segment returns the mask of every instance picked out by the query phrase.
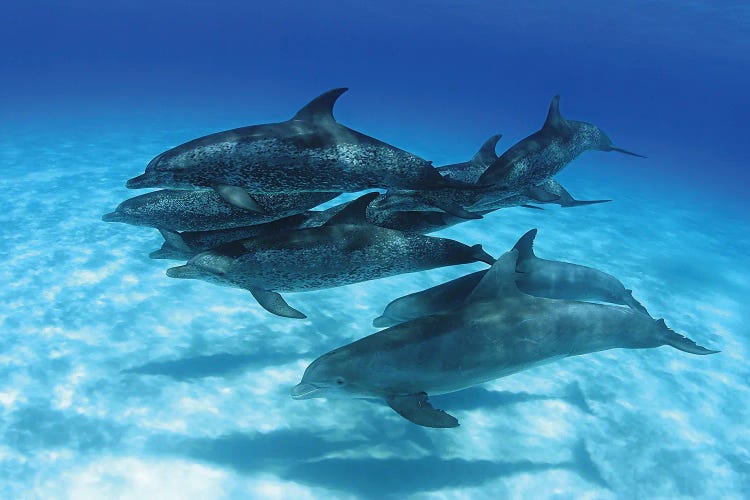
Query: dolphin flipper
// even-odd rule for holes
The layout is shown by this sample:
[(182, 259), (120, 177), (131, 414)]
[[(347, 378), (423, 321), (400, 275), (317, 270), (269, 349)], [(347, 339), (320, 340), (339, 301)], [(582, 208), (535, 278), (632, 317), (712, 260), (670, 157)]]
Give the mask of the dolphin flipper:
[(544, 210), (544, 208), (528, 204), (519, 205), (524, 208), (531, 209)]
[(253, 288), (249, 290), (253, 296), (261, 306), (268, 311), (278, 316), (296, 319), (307, 319), (306, 315), (288, 305), (281, 295), (279, 293), (258, 288)]
[(178, 232), (162, 228), (159, 228), (158, 230), (169, 246), (182, 252), (191, 253), (192, 249), (188, 246), (181, 234)]
[(442, 410), (434, 408), (428, 400), (428, 395), (424, 392), (405, 395), (394, 395), (388, 396), (386, 400), (389, 406), (400, 415), (410, 421), (420, 426), (436, 428), (452, 428), (460, 425), (456, 418)]
[(264, 211), (257, 201), (251, 197), (245, 189), (241, 187), (218, 184), (213, 188), (226, 202), (234, 206), (253, 212), (264, 213)]

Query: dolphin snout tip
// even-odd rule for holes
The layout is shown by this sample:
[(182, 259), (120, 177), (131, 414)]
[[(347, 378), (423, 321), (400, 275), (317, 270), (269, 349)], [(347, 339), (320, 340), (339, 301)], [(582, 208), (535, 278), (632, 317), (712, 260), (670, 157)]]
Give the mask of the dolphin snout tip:
[(315, 397), (321, 388), (309, 383), (301, 382), (291, 389), (290, 394), (292, 398), (296, 400), (307, 399)]
[(194, 266), (185, 265), (169, 268), (166, 271), (166, 275), (171, 278), (190, 278), (194, 276)]
[(122, 217), (116, 212), (112, 212), (110, 213), (104, 214), (101, 218), (102, 221), (107, 222), (118, 222), (122, 221)]
[(146, 174), (143, 174), (130, 179), (126, 183), (126, 187), (130, 189), (139, 189), (144, 188), (155, 187), (150, 183)]

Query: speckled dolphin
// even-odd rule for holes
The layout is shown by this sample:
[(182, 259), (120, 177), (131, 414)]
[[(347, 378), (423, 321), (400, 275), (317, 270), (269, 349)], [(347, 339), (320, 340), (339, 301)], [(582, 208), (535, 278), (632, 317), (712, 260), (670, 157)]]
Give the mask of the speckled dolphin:
[(261, 213), (249, 211), (229, 204), (219, 195), (211, 191), (195, 190), (159, 190), (134, 197), (121, 203), (114, 212), (103, 216), (103, 220), (109, 222), (120, 222), (151, 227), (173, 231), (202, 231), (231, 228), (267, 223), (285, 217), (303, 212), (338, 196), (339, 192), (307, 192), (257, 195), (255, 199), (261, 209)]
[(551, 102), (546, 120), (541, 129), (517, 143), (500, 156), (480, 177), (476, 183), (483, 185), (498, 185), (509, 191), (518, 193), (530, 186), (535, 186), (558, 173), (569, 163), (582, 153), (590, 150), (607, 151), (615, 151), (638, 157), (642, 156), (616, 147), (605, 133), (598, 127), (589, 123), (564, 119), (559, 110), (559, 96), (554, 96)]
[(254, 193), (286, 193), (304, 191), (333, 191), (354, 192), (372, 188), (405, 188), (428, 190), (460, 185), (460, 183), (443, 178), (429, 162), (412, 154), (341, 125), (333, 118), (333, 106), (338, 97), (348, 89), (342, 88), (326, 92), (306, 105), (291, 119), (285, 122), (250, 126), (213, 134), (191, 141), (160, 154), (148, 164), (145, 173), (128, 181), (127, 188), (166, 187), (176, 189), (214, 189), (230, 203), (246, 209), (260, 211)]
[(441, 428), (455, 427), (460, 425), (455, 417), (431, 405), (427, 396), (457, 391), (563, 358), (616, 348), (642, 349), (668, 345), (686, 352), (703, 355), (716, 352), (697, 345), (693, 341), (670, 330), (662, 320), (657, 321), (632, 309), (599, 304), (533, 297), (522, 293), (516, 285), (517, 250), (513, 250), (503, 255), (482, 278), (462, 306), (448, 313), (419, 318), (379, 332), (325, 354), (314, 361), (306, 370), (301, 381), (290, 393), (294, 399), (350, 397), (383, 399), (401, 416), (421, 426)]
[(176, 278), (199, 279), (210, 282), (249, 290), (262, 307), (279, 316), (304, 319), (303, 314), (289, 306), (278, 292), (294, 292), (330, 288), (390, 276), (446, 266), (480, 261), (490, 264), (495, 260), (482, 249), (480, 244), (470, 247), (456, 241), (381, 228), (365, 222), (366, 207), (378, 193), (368, 193), (353, 202), (321, 227), (285, 232), (237, 241), (197, 255), (183, 266), (168, 269), (167, 275)]
[[(537, 230), (533, 229), (522, 236), (512, 249), (518, 252), (517, 269), (517, 286), (524, 293), (537, 297), (583, 301), (594, 301), (625, 305), (644, 314), (649, 314), (643, 305), (633, 298), (631, 290), (626, 289), (618, 279), (611, 275), (595, 269), (575, 264), (538, 258), (533, 252), (533, 245)], [(373, 321), (374, 327), (385, 327), (421, 317), (448, 311), (460, 306), (488, 271), (479, 271), (428, 289), (398, 298), (387, 305), (382, 315)]]

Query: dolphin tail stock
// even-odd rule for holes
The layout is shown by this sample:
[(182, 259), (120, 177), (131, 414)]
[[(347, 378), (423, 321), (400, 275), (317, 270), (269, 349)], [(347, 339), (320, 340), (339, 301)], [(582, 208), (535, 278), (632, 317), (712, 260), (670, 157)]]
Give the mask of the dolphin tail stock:
[(675, 332), (668, 327), (663, 319), (660, 319), (655, 322), (661, 329), (663, 336), (664, 345), (669, 345), (679, 350), (693, 354), (700, 355), (705, 355), (717, 353), (721, 351), (708, 349), (697, 344), (692, 340)]
[(645, 307), (637, 300), (632, 296), (632, 290), (626, 288), (626, 294), (623, 298), (624, 303), (632, 309), (636, 310), (650, 317), (651, 316)]
[(481, 244), (476, 244), (471, 247), (472, 252), (472, 256), (475, 260), (480, 261), (486, 263), (491, 266), (496, 262), (496, 259), (494, 258), (484, 250)]
[(428, 400), (428, 395), (424, 392), (405, 395), (389, 395), (386, 399), (387, 404), (400, 415), (411, 422), (424, 427), (439, 428), (452, 428), (460, 425), (456, 418), (444, 411), (433, 407)]

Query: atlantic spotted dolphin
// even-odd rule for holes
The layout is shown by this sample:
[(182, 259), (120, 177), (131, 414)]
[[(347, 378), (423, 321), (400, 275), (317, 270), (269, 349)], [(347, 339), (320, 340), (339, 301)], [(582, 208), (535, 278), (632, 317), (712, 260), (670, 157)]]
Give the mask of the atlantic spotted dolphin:
[[(444, 176), (474, 185), (471, 189), (450, 189), (428, 192), (412, 190), (391, 190), (383, 197), (375, 202), (374, 206), (386, 211), (443, 211), (457, 217), (469, 219), (481, 218), (481, 213), (515, 206), (528, 206), (533, 203), (555, 203), (564, 206), (578, 206), (586, 204), (599, 203), (610, 200), (577, 201), (557, 182), (551, 179), (551, 175), (560, 171), (570, 160), (565, 157), (558, 157), (556, 165), (550, 158), (545, 158), (547, 164), (523, 164), (523, 168), (529, 167), (534, 171), (523, 185), (523, 179), (511, 183), (510, 174), (507, 182), (486, 184), (482, 179), (486, 172), (498, 167), (499, 158), (494, 151), (500, 135), (489, 137), (471, 161), (437, 168)], [(515, 149), (529, 151), (529, 137), (512, 147), (503, 157)], [(553, 172), (545, 177), (541, 172)]]
[(446, 266), (480, 261), (490, 264), (495, 260), (478, 245), (471, 247), (450, 239), (438, 238), (381, 228), (367, 223), (365, 213), (367, 205), (378, 193), (369, 193), (356, 200), (320, 227), (284, 232), (237, 241), (197, 255), (183, 266), (168, 269), (167, 275), (176, 278), (199, 279), (218, 284), (249, 290), (262, 307), (277, 315), (294, 318), (305, 318), (303, 314), (289, 306), (278, 292), (297, 292), (335, 287), (374, 279)]
[(128, 181), (128, 188), (214, 189), (230, 203), (251, 210), (262, 211), (253, 193), (280, 193), (322, 191), (354, 192), (372, 188), (403, 188), (429, 190), (456, 186), (460, 183), (443, 178), (429, 161), (339, 124), (333, 117), (333, 105), (346, 88), (330, 90), (313, 100), (286, 122), (250, 126), (213, 134), (190, 141), (160, 154), (147, 165), (145, 173)]
[[(649, 314), (645, 307), (632, 296), (632, 291), (625, 288), (619, 280), (611, 275), (589, 267), (565, 262), (537, 258), (532, 247), (538, 230), (532, 229), (522, 236), (513, 248), (518, 254), (516, 271), (518, 288), (524, 293), (537, 297), (583, 301), (593, 301), (624, 305), (644, 314)], [(488, 271), (479, 271), (428, 289), (398, 298), (388, 304), (382, 315), (373, 321), (374, 327), (385, 327), (421, 317), (448, 311), (460, 306)]]
[(614, 146), (609, 137), (598, 127), (590, 123), (564, 119), (559, 110), (559, 94), (552, 99), (546, 119), (541, 129), (517, 143), (500, 156), (480, 177), (476, 183), (483, 185), (497, 185), (510, 192), (518, 193), (531, 186), (535, 186), (558, 173), (569, 163), (581, 154), (589, 150), (606, 151), (615, 151), (634, 156), (642, 156)]
[(403, 417), (421, 426), (441, 428), (455, 427), (460, 425), (455, 417), (430, 405), (429, 396), (457, 391), (563, 358), (617, 348), (640, 349), (668, 345), (688, 353), (705, 355), (717, 352), (700, 346), (691, 340), (670, 330), (662, 319), (657, 321), (632, 309), (600, 304), (534, 297), (521, 293), (516, 284), (517, 251), (513, 250), (503, 255), (482, 278), (461, 307), (447, 313), (424, 317), (389, 328), (327, 353), (315, 360), (306, 370), (300, 383), (291, 390), (294, 399), (348, 397), (381, 399)]
[(226, 202), (221, 196), (214, 192), (201, 190), (159, 190), (134, 197), (121, 203), (114, 212), (103, 216), (103, 220), (109, 222), (120, 222), (151, 227), (173, 231), (201, 231), (231, 228), (267, 223), (285, 217), (303, 212), (338, 196), (340, 192), (306, 192), (257, 195), (255, 199), (261, 209), (260, 213), (239, 208)]

